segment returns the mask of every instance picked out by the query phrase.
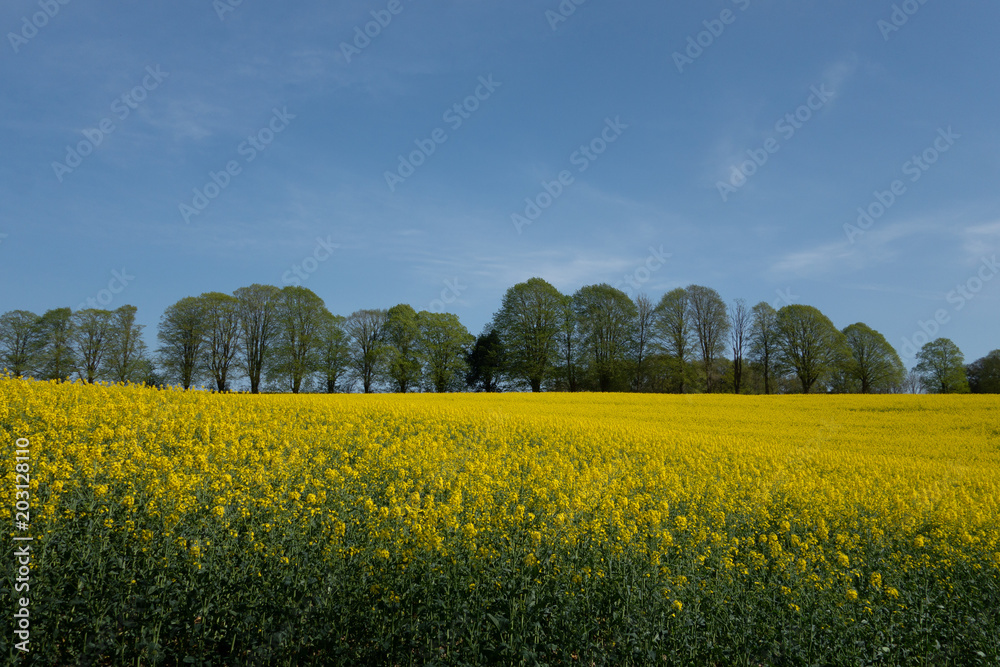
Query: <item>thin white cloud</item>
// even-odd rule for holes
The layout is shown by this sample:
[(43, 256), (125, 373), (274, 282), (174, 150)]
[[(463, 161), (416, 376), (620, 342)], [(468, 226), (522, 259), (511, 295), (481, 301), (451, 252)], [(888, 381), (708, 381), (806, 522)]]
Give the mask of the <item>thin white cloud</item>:
[(788, 252), (774, 261), (769, 268), (770, 273), (783, 276), (793, 274), (799, 277), (818, 277), (829, 274), (841, 274), (865, 269), (873, 265), (891, 262), (901, 254), (904, 240), (924, 235), (937, 235), (948, 228), (931, 219), (920, 218), (911, 220), (874, 227), (853, 238), (853, 243), (844, 235), (843, 240), (823, 243), (812, 247)]
[(967, 235), (982, 235), (1000, 238), (1000, 221), (995, 221), (993, 222), (981, 224), (968, 227), (964, 230)]
[(855, 75), (860, 65), (860, 59), (856, 53), (851, 53), (827, 67), (823, 76), (823, 83), (830, 89), (834, 91), (835, 97), (829, 104), (835, 103), (836, 99), (841, 96), (843, 90)]
[[(710, 166), (709, 179), (713, 187), (719, 182), (729, 182), (736, 168), (748, 160), (747, 150), (758, 150), (769, 138), (776, 138), (776, 125), (791, 109), (785, 110), (776, 115), (764, 99), (740, 104), (742, 114), (726, 134), (718, 138), (707, 161)], [(856, 74), (861, 64), (857, 54), (850, 53), (827, 66), (816, 85), (834, 94), (816, 114), (818, 116), (827, 113)], [(751, 177), (741, 189), (752, 189), (755, 182)], [(765, 116), (765, 108), (771, 114)]]
[(967, 261), (971, 264), (977, 264), (985, 257), (996, 254), (1000, 249), (1000, 221), (995, 221), (965, 228), (962, 234), (963, 238), (963, 249), (967, 255)]
[(790, 252), (781, 257), (772, 264), (769, 271), (776, 274), (814, 275), (826, 273), (835, 268), (851, 255), (849, 243), (841, 242), (823, 244), (809, 249)]

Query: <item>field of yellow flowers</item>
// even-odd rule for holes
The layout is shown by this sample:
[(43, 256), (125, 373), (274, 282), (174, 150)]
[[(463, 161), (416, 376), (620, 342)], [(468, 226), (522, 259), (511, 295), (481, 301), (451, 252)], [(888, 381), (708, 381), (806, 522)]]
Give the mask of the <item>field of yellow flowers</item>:
[[(1000, 400), (967, 396), (831, 396), (491, 395), (253, 396), (0, 379), (0, 429), (7, 452), (2, 491), (6, 525), (15, 526), (15, 442), (30, 441), (30, 592), (16, 592), (15, 528), (7, 531), (2, 588), (8, 625), (0, 649), (14, 664), (174, 665), (647, 664), (752, 665), (833, 664), (998, 664), (1000, 651)], [(11, 621), (16, 598), (30, 598), (30, 654), (19, 651)]]

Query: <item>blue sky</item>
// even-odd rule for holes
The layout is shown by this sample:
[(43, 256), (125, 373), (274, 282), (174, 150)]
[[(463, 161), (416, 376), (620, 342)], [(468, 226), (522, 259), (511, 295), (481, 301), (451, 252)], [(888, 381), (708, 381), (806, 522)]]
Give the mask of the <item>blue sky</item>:
[(905, 344), (923, 329), (956, 340), (969, 362), (1000, 346), (1000, 187), (1000, 81), (997, 77), (1000, 6), (992, 2), (725, 0), (693, 3), (574, 1), (506, 2), (391, 0), (352, 1), (180, 0), (168, 3), (121, 3), (96, 0), (5, 0), (0, 18), (0, 310), (135, 304), (152, 344), (162, 309), (182, 297), (258, 283), (301, 283), (317, 292), (335, 314), (408, 302), (419, 310), (447, 308), (478, 334), (510, 285), (539, 275), (566, 293), (603, 281), (657, 298), (673, 287), (696, 283), (715, 287), (725, 299), (815, 304), (840, 327), (862, 320), (886, 335), (912, 366)]

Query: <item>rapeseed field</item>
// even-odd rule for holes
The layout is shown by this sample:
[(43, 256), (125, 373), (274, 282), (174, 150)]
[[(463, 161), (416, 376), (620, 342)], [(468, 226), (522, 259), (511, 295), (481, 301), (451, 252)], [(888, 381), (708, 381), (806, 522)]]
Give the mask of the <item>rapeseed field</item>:
[[(15, 441), (30, 441), (30, 528), (8, 530), (4, 599), (30, 598), (30, 654), (16, 650), (13, 630), (2, 634), (2, 651), (14, 664), (95, 665), (476, 665), (599, 665), (998, 664), (1000, 654), (1000, 400), (973, 396), (695, 396), (571, 394), (258, 396), (0, 379), (0, 427), (8, 453), (2, 492), (6, 525), (16, 527)], [(17, 592), (13, 537), (31, 534), (30, 592)]]

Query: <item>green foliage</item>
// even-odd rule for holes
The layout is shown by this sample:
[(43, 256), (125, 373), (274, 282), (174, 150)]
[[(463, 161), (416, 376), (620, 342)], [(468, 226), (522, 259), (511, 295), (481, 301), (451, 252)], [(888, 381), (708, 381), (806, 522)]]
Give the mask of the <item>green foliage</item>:
[(775, 374), (777, 359), (777, 312), (768, 302), (760, 302), (752, 308), (750, 331), (750, 359), (758, 366), (763, 384), (764, 394), (771, 394), (774, 386), (773, 380)]
[(396, 392), (404, 393), (417, 387), (421, 379), (422, 369), (419, 348), (419, 340), (421, 333), (421, 324), (416, 313), (412, 307), (406, 304), (400, 304), (388, 310), (383, 331), (383, 340), (385, 344), (385, 355), (383, 371), (387, 380)]
[(387, 310), (374, 309), (356, 311), (345, 321), (344, 326), (350, 341), (350, 370), (354, 378), (362, 383), (364, 393), (372, 393), (377, 378), (382, 372), (388, 350), (385, 340), (385, 328), (387, 320)]
[(490, 328), (488, 333), (480, 335), (467, 355), (467, 361), (466, 386), (478, 392), (497, 392), (501, 391), (503, 369), (505, 368), (504, 352), (499, 334), (494, 328)]
[(655, 337), (659, 342), (659, 348), (668, 359), (666, 373), (671, 379), (668, 390), (683, 394), (686, 389), (694, 380), (689, 364), (695, 346), (693, 327), (689, 309), (689, 295), (685, 288), (677, 288), (665, 294), (657, 305), (653, 328)]
[[(473, 341), (455, 315), (422, 320), (410, 305), (400, 304), (389, 310), (359, 310), (347, 318), (330, 314), (320, 297), (307, 288), (255, 284), (227, 294), (212, 292), (179, 300), (164, 311), (157, 330), (156, 359), (148, 359), (134, 305), (113, 310), (54, 308), (40, 317), (26, 310), (0, 314), (0, 365), (14, 375), (46, 380), (76, 377), (86, 381), (169, 383), (188, 389), (208, 380), (216, 390), (227, 391), (235, 379), (247, 379), (251, 393), (259, 393), (266, 378), (269, 391), (349, 391), (359, 384), (363, 391), (461, 390), (463, 385), (483, 391), (499, 391), (501, 387), (537, 391), (586, 391), (788, 393), (816, 391), (874, 393), (927, 390), (933, 392), (1000, 392), (1000, 350), (960, 370), (961, 353), (956, 346), (942, 352), (929, 343), (918, 371), (906, 372), (898, 355), (882, 334), (859, 322), (837, 332), (828, 318), (810, 306), (790, 305), (777, 311), (764, 301), (750, 309), (738, 298), (730, 311), (714, 289), (698, 285), (670, 290), (655, 305), (642, 293), (634, 300), (608, 284), (586, 286), (568, 297), (539, 277), (509, 288), (485, 335)], [(442, 345), (447, 349), (447, 365), (430, 349)], [(428, 321), (438, 328), (430, 339), (422, 329)], [(452, 345), (452, 335), (468, 342)]]
[(235, 297), (222, 293), (213, 292), (202, 294), (199, 298), (204, 318), (203, 343), (203, 366), (214, 381), (216, 390), (221, 392), (229, 390), (230, 369), (239, 350), (240, 331), (239, 312), (239, 304)]
[(549, 283), (539, 278), (533, 278), (508, 289), (504, 296), (500, 310), (495, 314), (493, 320), (505, 350), (510, 378), (526, 383), (533, 392), (541, 391), (542, 385), (552, 374), (557, 352), (557, 342), (564, 305), (564, 297)]
[(346, 317), (323, 312), (319, 335), (319, 343), (317, 359), (317, 372), (322, 386), (327, 393), (334, 393), (350, 389), (347, 381), (347, 372), (350, 365), (350, 337), (345, 329)]
[(157, 351), (159, 364), (163, 371), (167, 382), (179, 384), (185, 389), (189, 389), (203, 376), (204, 368), (202, 353), (205, 346), (205, 337), (207, 325), (204, 299), (196, 297), (185, 297), (167, 308), (160, 319), (157, 336), (161, 346)]
[(301, 286), (286, 286), (281, 292), (276, 313), (277, 332), (273, 363), (268, 376), (281, 379), (283, 388), (298, 394), (304, 387), (304, 382), (319, 369), (323, 329), (328, 312), (322, 299), (309, 289)]
[(136, 323), (136, 306), (125, 305), (114, 311), (111, 318), (108, 344), (106, 378), (110, 381), (120, 383), (143, 383), (147, 377), (146, 360), (146, 345), (142, 337), (144, 326)]
[(106, 363), (112, 331), (112, 311), (97, 309), (84, 309), (73, 314), (73, 322), (71, 340), (76, 353), (76, 371), (80, 379), (92, 384), (102, 378), (106, 371)]
[(35, 366), (38, 353), (42, 345), (42, 336), (38, 316), (30, 311), (16, 310), (0, 315), (0, 368), (4, 368), (15, 377), (20, 377), (31, 374)]
[(929, 393), (969, 393), (969, 386), (964, 363), (964, 357), (956, 344), (948, 338), (939, 338), (925, 344), (917, 354), (917, 364), (914, 368), (921, 377), (925, 390)]
[(730, 328), (730, 323), (726, 305), (715, 289), (697, 285), (691, 285), (686, 289), (687, 295), (688, 315), (698, 343), (705, 380), (705, 391), (709, 393), (713, 391), (716, 375), (716, 360), (724, 354), (726, 341)]
[(557, 358), (550, 385), (554, 390), (573, 392), (578, 391), (581, 387), (581, 362), (582, 352), (581, 329), (578, 323), (578, 316), (574, 308), (574, 299), (568, 295), (563, 295), (558, 315), (558, 330), (556, 338)]
[(631, 360), (633, 353), (636, 330), (637, 307), (624, 292), (606, 284), (582, 287), (573, 297), (573, 308), (578, 325), (582, 353), (588, 376), (594, 388), (602, 392), (627, 390), (630, 384)]
[(47, 311), (39, 320), (39, 347), (35, 365), (35, 378), (42, 380), (65, 380), (70, 378), (76, 365), (75, 354), (72, 345), (72, 311), (68, 308), (60, 308)]
[(423, 367), (424, 385), (430, 390), (440, 393), (451, 391), (460, 391), (464, 383), (465, 376), (468, 371), (467, 358), (468, 350), (475, 340), (455, 314), (423, 312), (418, 314), (419, 333), (417, 343), (417, 351)]
[(896, 351), (882, 334), (860, 322), (846, 327), (843, 331), (850, 354), (843, 366), (845, 374), (855, 385), (847, 390), (863, 393), (888, 393), (901, 387), (905, 378), (906, 370)]
[(803, 393), (809, 393), (815, 384), (836, 369), (845, 365), (850, 354), (844, 334), (837, 330), (829, 319), (814, 307), (795, 304), (783, 307), (778, 312), (775, 325), (778, 368), (794, 373), (799, 379)]
[(995, 394), (1000, 393), (1000, 350), (992, 350), (987, 356), (977, 360), (966, 368), (971, 393), (986, 393)]
[(655, 351), (654, 345), (656, 312), (655, 306), (646, 294), (639, 294), (635, 300), (636, 315), (635, 322), (634, 347), (634, 367), (632, 385), (632, 389), (637, 392), (647, 391), (649, 387), (649, 359)]
[(259, 394), (262, 380), (270, 364), (274, 345), (279, 334), (278, 317), (278, 309), (281, 297), (281, 290), (274, 286), (258, 284), (239, 288), (232, 293), (236, 300), (240, 329), (239, 336), (240, 346), (238, 358), (244, 372), (250, 383), (251, 393)]
[(731, 384), (733, 393), (742, 394), (746, 355), (749, 350), (752, 320), (752, 312), (747, 308), (745, 300), (736, 298), (729, 312), (729, 338), (733, 357), (731, 367), (727, 371), (731, 376), (732, 380)]

